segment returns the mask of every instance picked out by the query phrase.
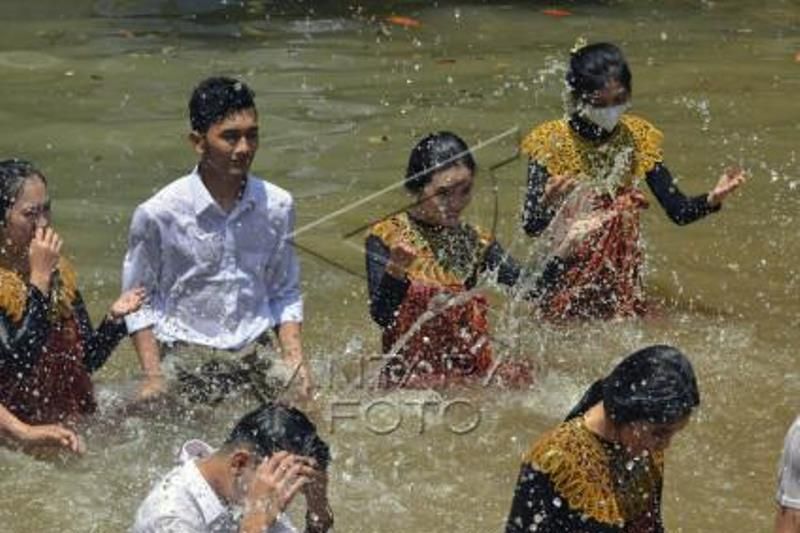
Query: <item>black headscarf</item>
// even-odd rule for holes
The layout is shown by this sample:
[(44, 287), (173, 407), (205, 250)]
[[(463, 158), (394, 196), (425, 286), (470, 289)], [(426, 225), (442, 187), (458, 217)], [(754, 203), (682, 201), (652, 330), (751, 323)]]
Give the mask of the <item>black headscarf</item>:
[(566, 420), (581, 416), (593, 406), (601, 401), (610, 417), (615, 423), (627, 423), (635, 421), (647, 421), (652, 423), (667, 424), (677, 422), (690, 414), (693, 408), (700, 404), (699, 392), (693, 368), (688, 359), (676, 348), (664, 345), (654, 345), (635, 352), (627, 357), (605, 378), (594, 383), (568, 415)]

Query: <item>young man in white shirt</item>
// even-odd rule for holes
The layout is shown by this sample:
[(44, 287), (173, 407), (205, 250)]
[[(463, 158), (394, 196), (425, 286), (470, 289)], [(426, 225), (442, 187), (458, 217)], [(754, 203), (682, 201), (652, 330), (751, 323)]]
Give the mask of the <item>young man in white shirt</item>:
[(778, 489), (776, 496), (778, 507), (775, 526), (775, 533), (800, 533), (800, 417), (798, 417), (788, 431), (785, 438), (779, 471)]
[(217, 77), (206, 79), (195, 88), (189, 103), (191, 131), (188, 137), (199, 158), (198, 166), (189, 174), (169, 184), (137, 208), (132, 219), (123, 271), (123, 287), (146, 287), (149, 305), (126, 319), (146, 379), (140, 396), (156, 395), (165, 389), (161, 362), (164, 350), (177, 346), (200, 346), (219, 352), (247, 351), (271, 329), (277, 333), (282, 355), (303, 397), (311, 394), (311, 376), (301, 348), (302, 302), (299, 285), (299, 266), (291, 241), (294, 223), (294, 202), (288, 191), (248, 174), (259, 140), (258, 117), (251, 89), (235, 79)]
[(302, 493), (306, 501), (306, 533), (325, 533), (333, 527), (333, 516), (328, 504), (326, 470), (330, 457), (328, 446), (317, 434), (314, 426), (303, 413), (296, 409), (275, 403), (269, 403), (244, 416), (237, 424), (225, 444), (216, 451), (202, 441), (192, 440), (184, 444), (179, 455), (180, 464), (156, 484), (138, 509), (131, 533), (298, 533), (284, 511), (298, 493)]

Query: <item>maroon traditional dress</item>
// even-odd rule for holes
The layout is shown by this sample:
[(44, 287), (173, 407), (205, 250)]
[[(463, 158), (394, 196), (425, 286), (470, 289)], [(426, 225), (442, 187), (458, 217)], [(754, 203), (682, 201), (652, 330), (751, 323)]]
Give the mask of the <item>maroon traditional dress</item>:
[(35, 287), (26, 283), (16, 272), (0, 268), (0, 402), (17, 417), (29, 424), (73, 422), (80, 416), (93, 413), (96, 408), (90, 374), (102, 365), (126, 332), (124, 322), (107, 319), (94, 331), (84, 304), (77, 289), (75, 273), (67, 262), (62, 260), (52, 285), (51, 293), (45, 296)]
[(563, 175), (577, 177), (580, 183), (559, 208), (542, 238), (551, 251), (556, 250), (567, 240), (576, 244), (557, 286), (546, 292), (539, 305), (543, 317), (551, 320), (628, 317), (643, 314), (646, 308), (643, 284), (643, 254), (640, 236), (640, 210), (648, 205), (639, 189), (642, 179), (662, 160), (661, 144), (663, 135), (645, 120), (626, 114), (610, 139), (599, 142), (585, 139), (571, 128), (567, 120), (551, 121), (536, 128), (523, 140), (522, 149), (533, 161), (545, 166), (550, 176)]
[(371, 236), (378, 239), (388, 249), (402, 241), (416, 249), (416, 258), (407, 271), (405, 280), (391, 282), (400, 285), (401, 301), (383, 330), (382, 342), (383, 352), (391, 357), (381, 373), (380, 385), (384, 387), (426, 388), (478, 382), (495, 376), (507, 384), (529, 384), (532, 380), (529, 369), (522, 365), (507, 363), (494, 369), (491, 339), (487, 317), (489, 306), (486, 297), (474, 291), (475, 278), (493, 241), (489, 236), (465, 223), (453, 228), (433, 227), (415, 221), (403, 212), (371, 227)]

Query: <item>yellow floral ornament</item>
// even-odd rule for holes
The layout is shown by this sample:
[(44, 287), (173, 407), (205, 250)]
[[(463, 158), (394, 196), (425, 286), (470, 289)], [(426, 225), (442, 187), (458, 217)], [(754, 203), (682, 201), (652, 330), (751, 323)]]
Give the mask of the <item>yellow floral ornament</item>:
[(521, 142), (521, 150), (532, 160), (546, 167), (550, 175), (569, 175), (593, 184), (610, 193), (619, 187), (635, 185), (663, 159), (662, 147), (663, 137), (661, 132), (644, 119), (631, 115), (624, 115), (617, 128), (609, 139), (602, 141), (594, 141), (583, 138), (571, 128), (567, 119), (545, 122), (530, 132)]
[[(73, 312), (73, 305), (77, 296), (77, 276), (69, 261), (63, 258), (59, 261), (58, 275), (53, 277), (58, 281), (53, 284), (51, 295), (51, 320), (70, 317)], [(19, 323), (22, 319), (26, 309), (28, 288), (26, 282), (16, 272), (6, 269), (0, 268), (0, 311), (4, 312), (13, 323)]]

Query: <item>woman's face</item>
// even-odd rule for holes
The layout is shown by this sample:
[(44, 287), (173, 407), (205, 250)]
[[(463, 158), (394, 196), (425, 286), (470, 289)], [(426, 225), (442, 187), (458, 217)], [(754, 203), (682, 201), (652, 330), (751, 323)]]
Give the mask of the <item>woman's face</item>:
[(459, 224), (461, 214), (471, 201), (472, 190), (474, 179), (473, 173), (465, 166), (459, 163), (444, 170), (435, 173), (430, 181), (417, 196), (420, 201), (414, 213), (425, 222), (431, 224), (452, 227)]
[(6, 213), (5, 223), (0, 230), (4, 246), (16, 255), (25, 253), (28, 249), (38, 227), (47, 227), (50, 223), (50, 202), (45, 183), (39, 176), (33, 175), (25, 179), (24, 183), (11, 207)]
[(669, 447), (672, 438), (688, 424), (690, 416), (686, 417), (676, 422), (669, 424), (655, 424), (644, 421), (637, 421), (624, 424), (620, 426), (618, 434), (618, 440), (627, 450), (632, 455), (641, 455), (644, 451), (653, 452), (665, 451)]
[(631, 96), (630, 93), (618, 80), (612, 80), (607, 83), (605, 87), (590, 94), (585, 96), (585, 102), (593, 107), (604, 108), (629, 104)]

